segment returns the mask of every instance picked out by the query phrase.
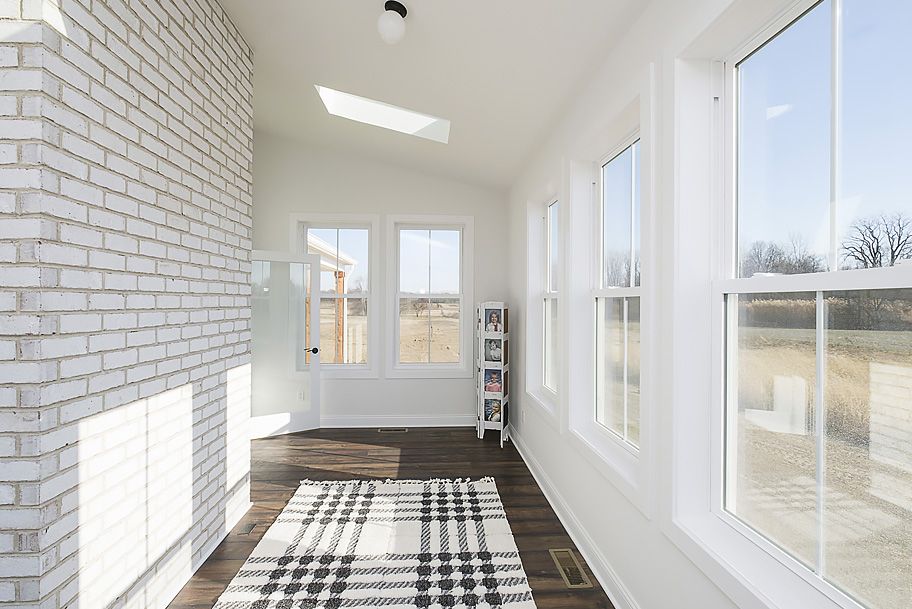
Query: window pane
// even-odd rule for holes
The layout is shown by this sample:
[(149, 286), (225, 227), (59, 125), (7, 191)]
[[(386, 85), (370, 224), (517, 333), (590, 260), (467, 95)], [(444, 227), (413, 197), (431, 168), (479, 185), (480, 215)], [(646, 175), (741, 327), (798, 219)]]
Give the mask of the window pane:
[(627, 298), (627, 384), (626, 388), (627, 400), (627, 440), (636, 446), (639, 442), (640, 418), (640, 298)]
[(430, 235), (430, 289), (433, 294), (460, 294), (460, 251), (461, 231), (455, 230), (431, 230)]
[(401, 229), (399, 233), (399, 272), (400, 292), (415, 294), (428, 294), (430, 287), (430, 230)]
[(890, 291), (862, 291), (827, 294), (826, 371), (826, 395), (825, 494), (823, 498), (824, 548), (824, 577), (868, 605), (881, 609), (908, 606), (912, 595), (912, 578), (908, 577), (912, 559), (912, 377), (912, 289)]
[(738, 151), (738, 242), (741, 276), (750, 277), (757, 273), (806, 273), (826, 270), (829, 239), (831, 112), (831, 3), (826, 0), (739, 64)]
[(635, 286), (640, 286), (640, 258), (641, 228), (641, 213), (640, 162), (640, 142), (638, 141), (632, 145), (633, 163), (633, 179), (632, 184), (633, 198), (632, 227), (633, 251), (633, 277)]
[(726, 509), (809, 565), (815, 565), (817, 548), (816, 461), (814, 419), (816, 315), (815, 293), (729, 295), (729, 306), (736, 306), (737, 321), (728, 328), (729, 366), (728, 370), (729, 402), (726, 411), (727, 420)]
[(596, 421), (623, 437), (625, 429), (625, 385), (624, 362), (625, 358), (624, 313), (624, 298), (599, 298), (597, 302), (596, 393)]
[(321, 292), (327, 294), (335, 293), (337, 284), (335, 272), (338, 262), (338, 230), (334, 228), (307, 228), (307, 253), (319, 255), (321, 259), (320, 288)]
[(319, 315), (320, 321), (320, 364), (326, 364), (341, 363), (341, 348), (337, 349), (339, 343), (337, 329), (342, 322), (342, 300), (331, 298), (321, 298)]
[(400, 302), (399, 323), (400, 334), (399, 341), (399, 362), (404, 363), (429, 363), (430, 323), (430, 304), (428, 299), (402, 298)]
[(351, 364), (367, 364), (368, 338), (368, 299), (352, 298), (345, 299), (339, 299), (342, 316), (341, 325), (336, 327), (340, 330), (341, 339), (338, 343), (337, 351), (341, 346), (341, 353), (337, 353), (337, 358), (341, 360), (340, 363)]
[(431, 326), (430, 363), (459, 363), (460, 359), (460, 301), (456, 299), (435, 299), (430, 302), (430, 309), (429, 313)]
[(544, 302), (544, 340), (543, 367), (544, 385), (553, 391), (558, 391), (559, 366), (558, 303), (556, 298), (546, 298)]
[(602, 167), (603, 191), (603, 287), (630, 287), (631, 222), (633, 189), (633, 150), (631, 146)]
[(912, 138), (912, 119), (909, 112), (909, 98), (912, 93), (912, 81), (907, 73), (910, 48), (908, 34), (912, 29), (912, 3), (893, 0), (842, 0), (841, 119), (840, 123), (841, 193), (839, 204), (840, 262), (845, 269), (890, 266), (900, 260), (912, 258), (912, 170), (912, 148), (907, 144)]
[(553, 292), (558, 292), (559, 263), (559, 203), (555, 202), (550, 205), (548, 209), (548, 268), (547, 272), (548, 276), (548, 291)]
[(349, 294), (362, 293), (366, 292), (369, 287), (368, 265), (369, 257), (369, 231), (365, 229), (346, 229), (339, 229), (339, 270), (343, 274), (342, 291)]

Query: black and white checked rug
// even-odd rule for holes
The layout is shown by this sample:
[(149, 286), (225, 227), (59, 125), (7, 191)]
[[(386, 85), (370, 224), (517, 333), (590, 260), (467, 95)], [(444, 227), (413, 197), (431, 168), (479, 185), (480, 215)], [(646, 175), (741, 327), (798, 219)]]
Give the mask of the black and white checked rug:
[(476, 480), (303, 482), (218, 601), (213, 609), (265, 609), (410, 608), (535, 609), (531, 591), (493, 479)]

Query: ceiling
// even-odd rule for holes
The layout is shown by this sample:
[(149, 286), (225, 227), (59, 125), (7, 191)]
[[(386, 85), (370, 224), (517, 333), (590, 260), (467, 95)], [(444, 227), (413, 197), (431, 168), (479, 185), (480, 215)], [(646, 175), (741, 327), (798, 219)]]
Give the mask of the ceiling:
[[(381, 42), (375, 25), (383, 7), (383, 0), (221, 0), (254, 52), (256, 129), (343, 152), (352, 152), (430, 173), (497, 188), (508, 187), (577, 88), (606, 55), (614, 39), (625, 30), (647, 2), (639, 0), (408, 0), (407, 33), (399, 44), (391, 46)], [(327, 115), (313, 85), (322, 85), (451, 120), (450, 144), (441, 144)]]

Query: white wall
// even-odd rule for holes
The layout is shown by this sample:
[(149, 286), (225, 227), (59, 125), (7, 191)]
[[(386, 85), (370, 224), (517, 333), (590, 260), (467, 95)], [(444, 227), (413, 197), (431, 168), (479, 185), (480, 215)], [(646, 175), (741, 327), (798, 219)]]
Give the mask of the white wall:
[[(644, 91), (640, 88), (650, 63), (654, 64), (656, 85), (654, 98), (655, 192), (657, 225), (654, 275), (657, 333), (660, 337), (652, 403), (655, 431), (652, 454), (648, 456), (654, 492), (643, 511), (612, 483), (597, 463), (598, 457), (567, 428), (566, 414), (570, 404), (561, 403), (558, 416), (552, 417), (525, 392), (514, 393), (514, 405), (521, 408), (512, 418), (516, 443), (619, 609), (659, 609), (667, 607), (729, 609), (737, 605), (666, 535), (664, 523), (671, 520), (672, 472), (670, 386), (671, 370), (669, 328), (672, 309), (670, 282), (674, 271), (674, 241), (675, 131), (678, 120), (675, 111), (675, 59), (726, 9), (729, 0), (655, 0), (629, 30), (602, 65), (572, 97), (572, 101), (542, 146), (535, 152), (522, 175), (514, 183), (509, 194), (510, 258), (509, 300), (515, 306), (514, 329), (521, 344), (525, 335), (524, 305), (527, 292), (527, 207), (541, 204), (554, 193), (569, 198), (568, 176), (572, 162), (597, 162), (600, 156), (611, 152), (611, 142), (599, 149), (623, 112)], [(525, 360), (522, 347), (514, 351), (514, 375), (519, 389), (525, 387)], [(563, 353), (592, 348), (590, 344), (566, 344)], [(564, 253), (576, 252), (572, 240), (565, 244)]]
[[(254, 179), (254, 249), (291, 251), (289, 223), (291, 213), (340, 213), (377, 214), (381, 216), (381, 232), (386, 230), (386, 216), (398, 214), (428, 214), (474, 216), (474, 301), (501, 300), (506, 297), (506, 203), (504, 194), (488, 189), (425, 174), (369, 159), (318, 149), (258, 131), (255, 136)], [(474, 425), (475, 393), (473, 379), (384, 379), (385, 361), (380, 361), (379, 378), (371, 379), (324, 378), (322, 382), (321, 407), (323, 424), (335, 426), (370, 425)], [(381, 241), (381, 258), (372, 268), (372, 281), (380, 281), (379, 297), (387, 299), (385, 241)], [(381, 345), (373, 345), (384, 358), (389, 351), (386, 320), (382, 316), (387, 307), (381, 307)]]
[(0, 387), (0, 604), (17, 606), (163, 609), (249, 506), (249, 315), (252, 131), (252, 55), (216, 0), (91, 0), (52, 2), (8, 0), (0, 3), (0, 101), (3, 111), (0, 181)]

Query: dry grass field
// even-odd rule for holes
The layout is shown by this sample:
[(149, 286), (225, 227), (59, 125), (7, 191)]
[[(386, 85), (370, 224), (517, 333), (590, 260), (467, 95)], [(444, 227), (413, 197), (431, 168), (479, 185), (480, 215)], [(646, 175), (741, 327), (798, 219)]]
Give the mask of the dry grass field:
[[(816, 569), (818, 548), (822, 543), (824, 563), (822, 576), (869, 606), (879, 609), (912, 606), (912, 459), (912, 445), (877, 446), (895, 435), (912, 437), (912, 331), (836, 330), (827, 331), (825, 393), (826, 436), (823, 467), (822, 518), (818, 516), (817, 463), (814, 418), (816, 379), (814, 329), (750, 328), (739, 329), (739, 406), (734, 504), (729, 504), (741, 518)], [(807, 412), (806, 433), (778, 433), (748, 421), (742, 409), (773, 409), (773, 377), (800, 377), (806, 381)], [(872, 365), (886, 365), (897, 373), (893, 381), (885, 383), (872, 378)], [(899, 403), (894, 419), (872, 411), (872, 402), (880, 411)], [(898, 460), (878, 458), (880, 454), (899, 455)], [(906, 428), (889, 430), (884, 440), (883, 428), (900, 426)]]

